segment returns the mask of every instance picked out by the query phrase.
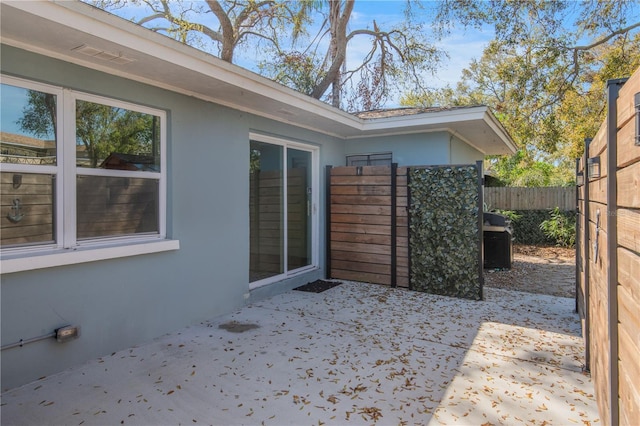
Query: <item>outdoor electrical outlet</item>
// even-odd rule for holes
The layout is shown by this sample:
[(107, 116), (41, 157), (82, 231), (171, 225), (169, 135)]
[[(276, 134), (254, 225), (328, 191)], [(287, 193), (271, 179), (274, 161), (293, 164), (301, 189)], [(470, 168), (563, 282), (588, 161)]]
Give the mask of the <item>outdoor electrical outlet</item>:
[(56, 340), (60, 343), (64, 343), (71, 340), (75, 339), (79, 337), (79, 327), (75, 326), (69, 326), (71, 325), (59, 328), (55, 330), (56, 334)]

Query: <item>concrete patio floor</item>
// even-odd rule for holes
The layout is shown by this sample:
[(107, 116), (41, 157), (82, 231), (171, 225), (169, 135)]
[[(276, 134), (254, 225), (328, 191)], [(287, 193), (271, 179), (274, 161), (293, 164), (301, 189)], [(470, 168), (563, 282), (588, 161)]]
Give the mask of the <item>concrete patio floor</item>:
[(367, 424), (391, 425), (484, 424), (599, 424), (591, 377), (583, 373), (583, 342), (572, 299), (485, 288), (485, 302), (467, 301), (366, 284), (346, 282), (320, 294), (292, 291), (253, 304), (233, 313), (159, 338), (147, 344), (127, 349), (2, 394), (2, 425), (170, 425), (187, 424), (240, 425), (276, 425)]

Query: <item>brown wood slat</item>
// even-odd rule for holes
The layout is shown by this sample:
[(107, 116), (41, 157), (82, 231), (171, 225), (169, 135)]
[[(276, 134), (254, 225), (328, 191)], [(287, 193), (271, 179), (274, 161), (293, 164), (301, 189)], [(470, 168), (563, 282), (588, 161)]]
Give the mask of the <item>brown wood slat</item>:
[(346, 223), (359, 224), (380, 225), (384, 225), (391, 226), (391, 220), (390, 216), (378, 215), (365, 215), (343, 214), (333, 214), (331, 218), (333, 223)]
[(607, 123), (603, 122), (596, 135), (593, 139), (589, 145), (589, 150), (588, 157), (595, 157), (599, 155), (606, 147), (606, 124)]
[(617, 229), (618, 245), (619, 245), (635, 252), (640, 253), (640, 211), (627, 209), (618, 209), (617, 214)]
[(607, 178), (599, 178), (601, 179), (594, 180), (589, 183), (589, 198), (590, 202), (597, 202), (606, 205), (607, 201)]
[(357, 252), (336, 250), (331, 251), (331, 260), (348, 260), (360, 262), (369, 263), (390, 264), (391, 263), (389, 254), (380, 254)]
[[(617, 198), (618, 206), (640, 209), (640, 163), (636, 163), (617, 172)], [(635, 148), (640, 152), (640, 146)]]
[(620, 90), (618, 99), (617, 100), (617, 117), (616, 119), (619, 127), (626, 122), (632, 119), (635, 113), (634, 95), (640, 91), (640, 75), (637, 71), (634, 76), (628, 80)]
[(607, 222), (606, 220), (607, 208), (606, 204), (597, 203), (592, 201), (589, 205), (589, 220), (591, 224), (595, 224), (597, 219), (597, 212), (600, 211), (600, 227), (602, 231), (607, 232)]
[(391, 226), (385, 225), (352, 224), (338, 223), (331, 223), (331, 232), (343, 232), (363, 234), (388, 235), (391, 236)]
[(331, 204), (348, 204), (375, 205), (390, 206), (390, 202), (391, 200), (390, 196), (367, 196), (345, 195), (331, 195)]
[[(620, 425), (640, 425), (640, 392), (637, 387), (637, 376), (633, 376), (628, 370), (629, 363), (619, 362), (620, 382), (619, 380), (620, 410)], [(627, 340), (626, 336), (622, 335), (620, 337), (622, 346), (626, 344)]]
[(624, 167), (640, 161), (640, 148), (635, 145), (635, 124), (633, 119), (625, 124), (623, 128), (618, 131), (617, 158), (617, 163), (618, 167)]
[(409, 280), (407, 277), (403, 276), (398, 276), (397, 279), (397, 286), (401, 288), (405, 288), (408, 289), (409, 287)]
[(365, 253), (378, 254), (382, 254), (390, 257), (390, 245), (366, 244), (356, 243), (332, 242), (332, 250), (345, 251)]
[(618, 281), (635, 300), (640, 301), (640, 255), (623, 248), (618, 247), (617, 251), (618, 255)]
[(390, 185), (390, 176), (339, 176), (331, 175), (331, 185), (384, 185), (382, 186)]
[(640, 375), (640, 364), (637, 359), (640, 349), (638, 345), (625, 329), (619, 329), (619, 365), (620, 384), (619, 382), (620, 408), (621, 414), (625, 421), (621, 421), (621, 425), (635, 425), (640, 424), (640, 385), (637, 379)]
[(350, 242), (355, 243), (374, 244), (385, 245), (390, 244), (389, 236), (385, 235), (363, 234), (352, 233), (342, 232), (331, 232), (331, 241), (340, 242)]
[[(619, 321), (618, 328), (630, 335), (636, 335), (640, 329), (640, 301), (634, 299), (630, 292), (629, 292), (623, 287), (619, 287), (618, 291), (619, 313)], [(635, 341), (631, 339), (628, 350), (629, 353), (640, 354), (640, 340)], [(635, 361), (632, 356), (624, 360), (626, 362), (631, 364)], [(640, 367), (637, 367), (638, 373), (640, 372)], [(639, 373), (636, 377), (640, 378), (640, 374)]]
[(331, 215), (343, 213), (346, 214), (369, 215), (381, 215), (390, 216), (391, 212), (391, 207), (389, 206), (360, 205), (353, 204), (332, 204), (330, 207)]
[(388, 275), (376, 274), (364, 272), (341, 270), (332, 268), (331, 275), (333, 278), (372, 283), (376, 284), (391, 285), (391, 277)]
[(383, 186), (382, 185), (376, 186), (365, 185), (341, 186), (335, 185), (331, 191), (332, 195), (378, 195), (391, 196), (391, 186)]
[(363, 176), (390, 176), (391, 172), (390, 168), (387, 166), (360, 166), (362, 167), (354, 166), (340, 166), (331, 168), (331, 176), (356, 176), (358, 168), (360, 169)]
[(391, 275), (391, 265), (368, 263), (357, 262), (345, 260), (337, 260), (332, 260), (332, 267), (339, 270), (343, 270), (364, 272), (368, 272), (378, 274)]

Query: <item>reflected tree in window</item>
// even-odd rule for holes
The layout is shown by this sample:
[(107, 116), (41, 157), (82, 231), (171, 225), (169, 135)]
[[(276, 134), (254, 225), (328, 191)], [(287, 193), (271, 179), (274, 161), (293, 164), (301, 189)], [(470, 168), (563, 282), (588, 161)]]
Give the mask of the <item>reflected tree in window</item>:
[[(156, 116), (126, 109), (79, 100), (76, 104), (76, 143), (81, 148), (77, 150), (78, 160), (78, 165), (93, 168), (100, 167), (101, 162), (112, 153), (126, 154), (153, 157), (155, 166), (159, 165), (159, 120)], [(56, 133), (57, 125), (55, 107), (55, 96), (30, 89), (28, 102), (18, 123), (23, 131), (42, 137)]]
[(90, 164), (80, 164), (94, 168), (99, 166), (99, 163), (113, 153), (130, 154), (141, 156), (152, 156), (158, 160), (154, 163), (159, 164), (157, 118), (152, 115), (85, 101), (78, 101), (76, 109), (76, 136), (78, 145), (82, 144), (86, 151), (85, 156)]
[(50, 137), (57, 138), (56, 101), (55, 95), (32, 90), (27, 90), (28, 102), (23, 111), (23, 116), (16, 122), (20, 126), (22, 131), (33, 135), (37, 137)]

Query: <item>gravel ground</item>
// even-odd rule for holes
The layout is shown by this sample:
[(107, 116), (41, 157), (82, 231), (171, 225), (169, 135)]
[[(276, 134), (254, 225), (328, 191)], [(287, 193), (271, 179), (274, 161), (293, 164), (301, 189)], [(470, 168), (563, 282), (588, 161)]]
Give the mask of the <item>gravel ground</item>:
[(513, 245), (514, 259), (511, 270), (485, 270), (485, 286), (490, 287), (563, 297), (575, 298), (575, 249), (571, 248), (531, 246), (527, 245)]

